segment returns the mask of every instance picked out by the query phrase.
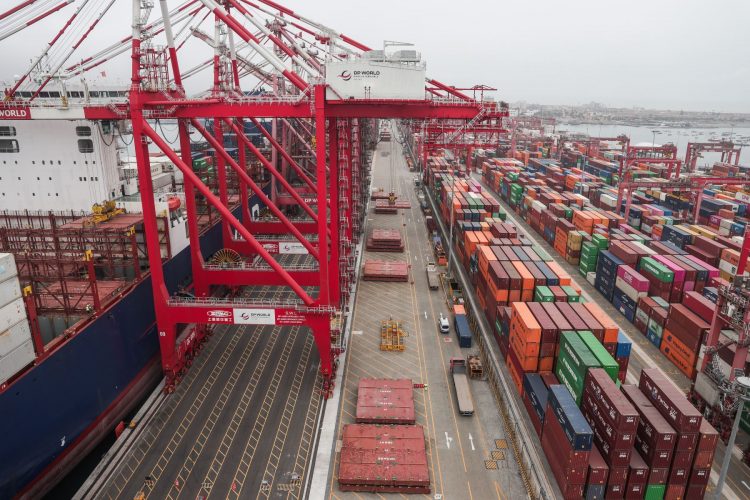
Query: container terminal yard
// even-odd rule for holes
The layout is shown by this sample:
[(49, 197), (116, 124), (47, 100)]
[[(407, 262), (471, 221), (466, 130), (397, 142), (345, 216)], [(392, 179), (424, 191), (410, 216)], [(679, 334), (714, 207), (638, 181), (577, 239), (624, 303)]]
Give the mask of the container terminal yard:
[[(38, 23), (57, 22), (49, 40), (40, 41), (27, 70), (4, 81), (5, 98), (0, 105), (0, 322), (0, 422), (7, 431), (0, 447), (0, 498), (387, 498), (414, 495), (440, 499), (572, 498), (729, 499), (750, 497), (750, 379), (748, 375), (750, 168), (741, 163), (742, 144), (728, 140), (688, 143), (684, 153), (671, 143), (643, 145), (625, 136), (593, 137), (554, 132), (554, 119), (515, 114), (488, 84), (463, 89), (427, 75), (425, 55), (400, 42), (383, 42), (381, 50), (270, 0), (131, 1), (130, 16), (105, 44), (86, 44), (116, 3), (110, 0), (15, 0), (0, 10), (0, 43), (9, 48)], [(81, 79), (115, 62), (130, 69), (130, 85)]]

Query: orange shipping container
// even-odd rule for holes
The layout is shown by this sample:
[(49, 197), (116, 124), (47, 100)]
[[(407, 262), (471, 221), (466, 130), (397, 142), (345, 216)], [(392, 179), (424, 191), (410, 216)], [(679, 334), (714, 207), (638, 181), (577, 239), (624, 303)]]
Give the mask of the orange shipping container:
[(619, 330), (616, 323), (594, 302), (586, 302), (584, 305), (594, 318), (604, 327), (603, 343), (613, 343), (617, 342)]
[(522, 261), (512, 261), (511, 263), (521, 276), (522, 280), (522, 289), (526, 290), (530, 289), (533, 290), (534, 286), (534, 277), (531, 273), (526, 267)]
[(518, 330), (525, 333), (526, 338), (533, 342), (541, 342), (541, 327), (526, 304), (522, 302), (515, 302), (512, 304), (511, 319), (511, 327), (512, 329), (514, 324)]
[(554, 273), (558, 276), (559, 280), (559, 285), (562, 286), (571, 285), (571, 279), (567, 272), (560, 267), (557, 263), (553, 261), (548, 261), (550, 262), (546, 262), (547, 266)]
[(696, 358), (694, 353), (690, 356), (685, 356), (683, 352), (687, 347), (672, 333), (665, 329), (663, 339), (660, 348), (661, 352), (684, 374), (689, 378), (692, 379), (695, 373), (695, 364)]

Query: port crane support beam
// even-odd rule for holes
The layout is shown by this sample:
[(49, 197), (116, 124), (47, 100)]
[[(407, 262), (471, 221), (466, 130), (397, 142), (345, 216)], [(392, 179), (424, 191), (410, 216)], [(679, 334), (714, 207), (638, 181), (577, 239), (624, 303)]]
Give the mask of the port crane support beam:
[(669, 181), (664, 183), (645, 181), (636, 181), (624, 180), (618, 184), (618, 195), (616, 207), (619, 212), (623, 199), (627, 200), (624, 215), (626, 221), (629, 215), (632, 199), (632, 191), (640, 188), (657, 190), (669, 192), (688, 192), (695, 193), (695, 197), (692, 220), (696, 224), (705, 186), (713, 184), (736, 185), (750, 185), (750, 178), (704, 177), (691, 177), (678, 180)]
[(687, 172), (695, 172), (697, 166), (697, 162), (702, 153), (707, 152), (714, 152), (721, 153), (721, 157), (720, 162), (734, 165), (738, 165), (741, 151), (741, 146), (737, 145), (730, 141), (722, 141), (720, 142), (699, 142), (695, 143), (691, 142), (687, 144), (685, 156), (685, 167)]

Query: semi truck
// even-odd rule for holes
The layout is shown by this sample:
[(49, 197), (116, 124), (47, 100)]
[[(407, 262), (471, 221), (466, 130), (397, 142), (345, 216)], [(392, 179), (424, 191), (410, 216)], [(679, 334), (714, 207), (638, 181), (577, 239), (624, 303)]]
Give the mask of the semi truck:
[(428, 262), (426, 268), (427, 280), (429, 288), (432, 290), (436, 290), (439, 289), (439, 279), (437, 270), (435, 264), (431, 262)]
[(453, 357), (449, 361), (449, 365), (452, 376), (457, 406), (460, 415), (469, 416), (474, 414), (473, 400), (470, 391), (465, 358)]

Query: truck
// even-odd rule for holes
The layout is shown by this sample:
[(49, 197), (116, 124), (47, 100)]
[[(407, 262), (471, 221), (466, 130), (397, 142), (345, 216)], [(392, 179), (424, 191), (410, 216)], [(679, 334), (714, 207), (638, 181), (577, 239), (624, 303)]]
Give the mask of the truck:
[(474, 414), (473, 400), (471, 395), (467, 373), (467, 368), (465, 359), (457, 357), (451, 357), (449, 360), (449, 366), (452, 377), (458, 411), (462, 416), (470, 416)]
[(426, 266), (426, 270), (427, 278), (428, 285), (431, 290), (435, 290), (439, 289), (439, 279), (437, 270), (435, 264), (432, 262), (428, 262)]
[(472, 344), (472, 335), (468, 320), (465, 314), (465, 308), (462, 306), (454, 306), (454, 327), (460, 348), (471, 348)]

